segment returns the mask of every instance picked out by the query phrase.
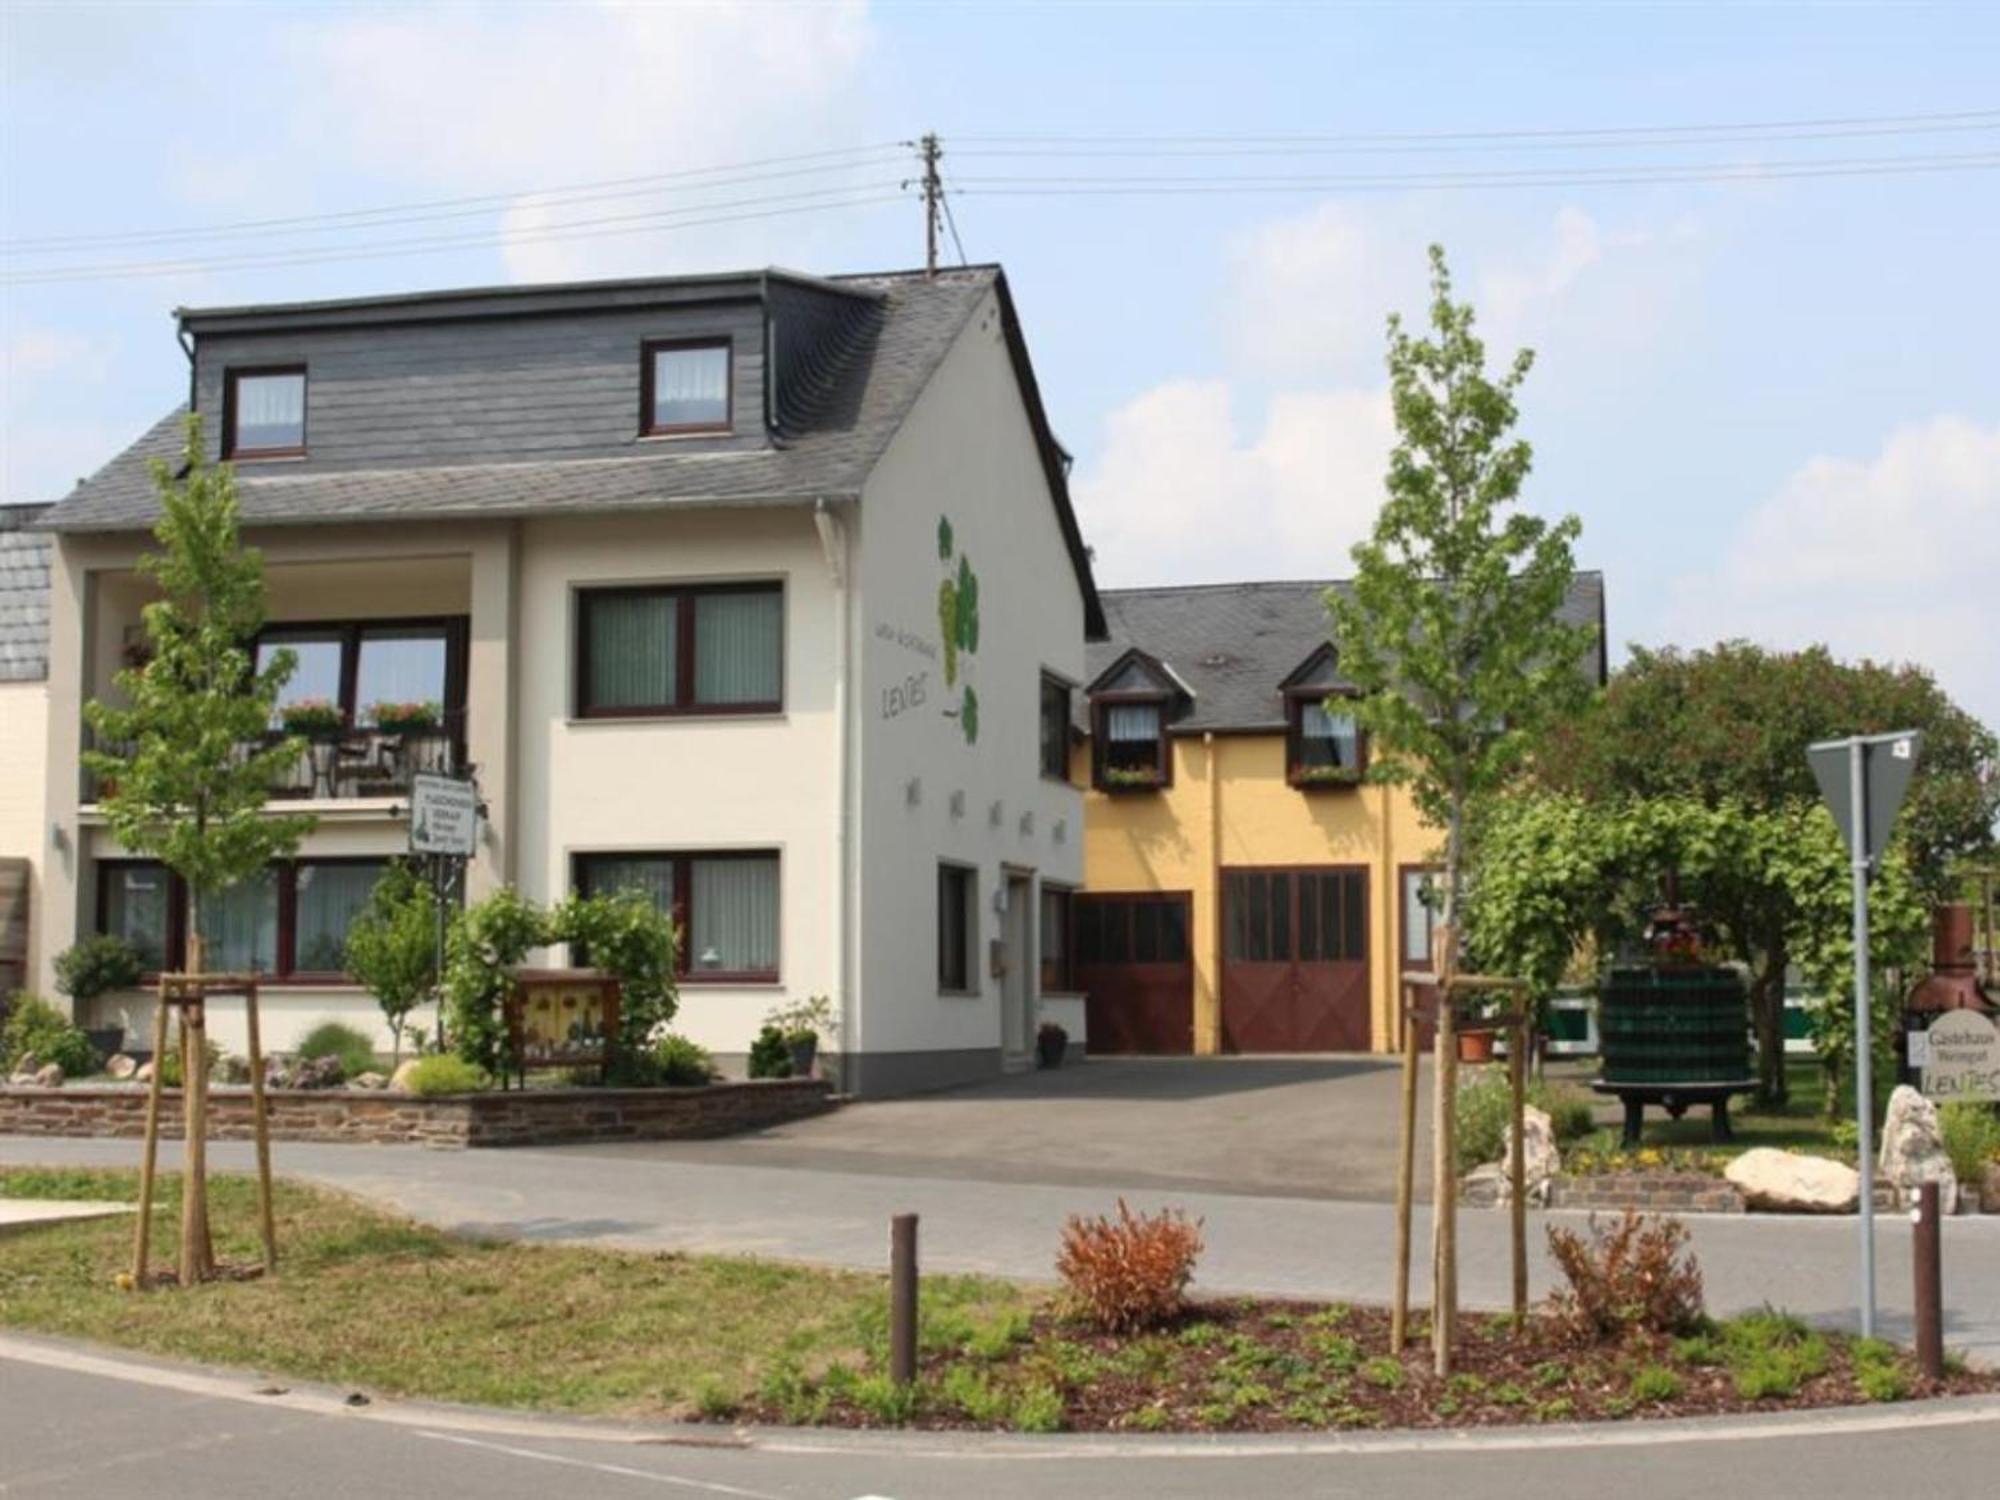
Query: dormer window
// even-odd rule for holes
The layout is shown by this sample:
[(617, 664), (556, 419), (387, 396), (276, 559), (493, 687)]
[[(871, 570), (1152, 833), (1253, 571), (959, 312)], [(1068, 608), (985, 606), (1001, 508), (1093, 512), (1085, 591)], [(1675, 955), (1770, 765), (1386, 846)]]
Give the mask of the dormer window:
[(1105, 791), (1144, 789), (1168, 785), (1171, 781), (1171, 762), (1165, 728), (1165, 698), (1099, 701), (1095, 705), (1096, 786)]
[(222, 455), (228, 460), (303, 456), (306, 451), (306, 369), (302, 366), (278, 368), (230, 370), (224, 380)]
[(693, 341), (649, 342), (642, 347), (641, 432), (647, 436), (668, 436), (726, 432), (732, 427), (731, 348), (727, 339)]
[(1352, 712), (1340, 711), (1340, 700), (1302, 693), (1288, 697), (1287, 765), (1290, 784), (1303, 788), (1351, 785), (1359, 781), (1365, 768), (1365, 739)]

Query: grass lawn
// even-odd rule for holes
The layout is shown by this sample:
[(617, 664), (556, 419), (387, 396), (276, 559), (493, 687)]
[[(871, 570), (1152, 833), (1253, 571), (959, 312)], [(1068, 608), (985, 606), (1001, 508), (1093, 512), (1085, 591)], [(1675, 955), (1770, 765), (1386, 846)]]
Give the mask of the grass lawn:
[[(129, 1219), (47, 1226), (0, 1238), (0, 1325), (398, 1396), (577, 1412), (842, 1425), (1057, 1430), (1264, 1431), (1483, 1425), (1801, 1407), (1996, 1389), (2000, 1377), (1958, 1370), (1931, 1387), (1898, 1349), (1813, 1331), (1776, 1313), (1731, 1320), (1682, 1339), (1636, 1334), (1616, 1345), (1565, 1344), (1549, 1320), (1467, 1316), (1458, 1375), (1436, 1382), (1421, 1337), (1401, 1356), (1389, 1355), (1384, 1310), (1249, 1300), (1199, 1303), (1163, 1330), (1110, 1336), (1068, 1319), (1053, 1298), (988, 1278), (930, 1277), (923, 1284), (920, 1380), (901, 1388), (886, 1377), (886, 1289), (882, 1277), (722, 1258), (490, 1243), (450, 1236), (320, 1189), (284, 1182), (279, 1190), (279, 1275), (130, 1293), (116, 1289), (132, 1242)], [(0, 1196), (129, 1200), (136, 1192), (134, 1173), (0, 1168)], [(249, 1178), (212, 1179), (218, 1255), (229, 1265), (255, 1262), (254, 1187)], [(165, 1177), (155, 1243), (173, 1244), (178, 1178)]]
[[(1825, 1073), (1813, 1059), (1788, 1060), (1789, 1099), (1782, 1109), (1763, 1110), (1748, 1095), (1733, 1099), (1729, 1113), (1735, 1141), (1723, 1145), (1712, 1142), (1708, 1107), (1694, 1106), (1679, 1120), (1670, 1119), (1663, 1108), (1647, 1107), (1642, 1147), (1669, 1154), (1677, 1164), (1695, 1165), (1697, 1158), (1717, 1171), (1732, 1158), (1754, 1147), (1770, 1147), (1827, 1156), (1854, 1164), (1851, 1111), (1845, 1118), (1846, 1132), (1825, 1115)], [(1599, 1127), (1589, 1136), (1564, 1144), (1562, 1154), (1585, 1153), (1584, 1160), (1608, 1161), (1633, 1154), (1622, 1149), (1619, 1102), (1612, 1096), (1592, 1096)], [(1551, 1065), (1548, 1077), (1586, 1091), (1598, 1071), (1594, 1059), (1587, 1065)]]
[[(278, 1277), (134, 1294), (116, 1289), (115, 1277), (130, 1267), (131, 1218), (41, 1228), (0, 1238), (0, 1326), (67, 1336), (208, 1363), (250, 1368), (384, 1393), (475, 1403), (629, 1415), (685, 1415), (729, 1409), (758, 1390), (774, 1367), (820, 1377), (838, 1364), (858, 1368), (886, 1360), (886, 1300), (882, 1278), (731, 1258), (635, 1253), (471, 1241), (433, 1230), (323, 1190), (280, 1181), (276, 1197), (281, 1260)], [(943, 1348), (1025, 1321), (1033, 1295), (1004, 1281), (934, 1276), (923, 1283), (926, 1341)], [(134, 1201), (135, 1172), (0, 1170), (0, 1196)], [(210, 1179), (218, 1258), (244, 1266), (257, 1262), (254, 1179), (219, 1175)], [(179, 1177), (163, 1175), (153, 1240), (162, 1268), (178, 1244)]]

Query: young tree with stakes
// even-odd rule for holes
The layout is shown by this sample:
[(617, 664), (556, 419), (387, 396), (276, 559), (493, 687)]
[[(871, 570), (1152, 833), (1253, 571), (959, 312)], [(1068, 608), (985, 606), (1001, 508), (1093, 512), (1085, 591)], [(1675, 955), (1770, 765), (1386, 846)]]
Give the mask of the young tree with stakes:
[[(1412, 333), (1392, 314), (1387, 360), (1398, 440), (1390, 456), (1383, 501), (1370, 538), (1352, 549), (1356, 570), (1350, 590), (1327, 594), (1338, 667), (1360, 696), (1329, 706), (1353, 714), (1371, 737), (1370, 778), (1405, 783), (1429, 825), (1444, 831), (1441, 942), (1448, 950), (1458, 912), (1468, 810), (1477, 800), (1498, 790), (1516, 770), (1533, 733), (1586, 698), (1589, 684), (1579, 667), (1590, 633), (1558, 615), (1575, 575), (1571, 546), (1581, 527), (1573, 515), (1554, 523), (1514, 508), (1531, 465), (1531, 447), (1514, 435), (1517, 393), (1533, 361), (1523, 349), (1497, 379), (1489, 376), (1471, 305), (1455, 302), (1443, 249), (1432, 246), (1428, 335)], [(1448, 1213), (1435, 1216), (1433, 1336), (1440, 1373), (1448, 1369), (1456, 1275)], [(1437, 1137), (1449, 1139), (1449, 1020), (1440, 1018)], [(1441, 1008), (1454, 1004), (1449, 950), (1437, 986)], [(1414, 1052), (1405, 1085), (1414, 1099)]]
[[(108, 828), (127, 851), (153, 855), (182, 879), (186, 892), (187, 974), (203, 974), (204, 903), (294, 850), (316, 821), (308, 815), (264, 814), (271, 787), (305, 753), (302, 739), (268, 739), (281, 689), (296, 665), (292, 652), (280, 651), (258, 670), (254, 642), (266, 614), (262, 557), (240, 543), (238, 502), (231, 468), (204, 463), (199, 416), (189, 416), (181, 469), (156, 461), (151, 468), (161, 507), (154, 531), (160, 550), (141, 556), (136, 567), (160, 592), (142, 611), (151, 659), (120, 672), (114, 681), (124, 705), (92, 701), (83, 710), (96, 747), (82, 759), (105, 787), (99, 802)], [(190, 1283), (214, 1274), (200, 1127), (208, 1080), (201, 1006), (185, 1007), (183, 1087), (188, 1128), (188, 1168), (183, 1189), (181, 1278)]]

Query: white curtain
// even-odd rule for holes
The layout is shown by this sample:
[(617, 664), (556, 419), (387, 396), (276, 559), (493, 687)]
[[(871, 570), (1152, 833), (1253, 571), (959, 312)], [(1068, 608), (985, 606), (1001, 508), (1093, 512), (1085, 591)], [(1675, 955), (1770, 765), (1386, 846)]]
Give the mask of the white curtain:
[(781, 699), (783, 596), (778, 590), (697, 594), (695, 604), (696, 703), (705, 704), (774, 703)]
[(660, 427), (720, 424), (728, 419), (729, 350), (725, 347), (656, 350), (653, 357), (653, 426)]
[(1122, 742), (1157, 741), (1160, 710), (1157, 704), (1111, 704), (1106, 706), (1106, 733), (1109, 740)]
[(711, 971), (728, 973), (774, 971), (778, 964), (778, 862), (776, 858), (694, 859), (690, 877), (690, 967), (693, 972)]
[(336, 973), (344, 971), (346, 942), (349, 926), (365, 906), (385, 867), (385, 862), (372, 861), (358, 864), (300, 864), (296, 879), (296, 925), (294, 969), (309, 973)]
[(277, 969), (278, 898), (276, 873), (268, 870), (223, 891), (207, 893), (203, 898), (201, 926), (205, 941), (204, 966), (208, 972), (271, 973)]
[(1358, 732), (1355, 719), (1347, 714), (1329, 714), (1322, 704), (1308, 703), (1302, 706), (1301, 730), (1310, 750), (1318, 750), (1317, 754), (1308, 757), (1311, 762), (1351, 768), (1358, 765)]
[(234, 396), (234, 445), (239, 449), (293, 448), (303, 444), (305, 377), (301, 374), (245, 376), (236, 381)]
[(114, 867), (105, 884), (106, 907), (99, 926), (107, 933), (122, 938), (138, 952), (147, 971), (160, 971), (167, 967), (166, 946), (170, 923), (170, 875), (163, 866), (149, 864)]

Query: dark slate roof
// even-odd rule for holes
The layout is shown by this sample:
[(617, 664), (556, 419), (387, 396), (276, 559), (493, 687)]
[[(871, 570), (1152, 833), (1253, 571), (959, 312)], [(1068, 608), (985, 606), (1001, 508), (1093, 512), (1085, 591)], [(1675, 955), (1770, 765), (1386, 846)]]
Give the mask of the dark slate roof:
[(37, 681), (46, 679), (48, 669), (50, 556), (49, 537), (21, 529), (48, 509), (41, 505), (0, 506), (0, 682)]
[[(1172, 670), (1193, 694), (1193, 705), (1171, 725), (1175, 732), (1282, 729), (1286, 720), (1280, 685), (1328, 640), (1330, 625), (1322, 597), (1329, 588), (1346, 589), (1345, 581), (1288, 581), (1201, 585), (1104, 591), (1108, 639), (1088, 646), (1086, 680), (1094, 681), (1131, 648), (1139, 648)], [(1593, 626), (1597, 633), (1589, 671), (1601, 683), (1605, 673), (1603, 577), (1599, 572), (1579, 572), (1561, 612), (1569, 622)], [(1087, 704), (1078, 701), (1079, 715), (1087, 715)], [(1079, 726), (1088, 731), (1088, 717), (1079, 717)]]
[[(839, 284), (879, 292), (884, 315), (869, 345), (857, 351), (845, 373), (848, 399), (817, 403), (813, 423), (773, 448), (636, 454), (627, 448), (592, 457), (479, 464), (317, 469), (307, 462), (276, 474), (238, 473), (243, 519), (252, 524), (321, 523), (359, 519), (516, 516), (648, 507), (854, 498), (979, 300), (999, 278), (997, 267), (941, 272), (934, 281), (911, 273), (845, 278)], [(148, 462), (179, 457), (185, 407), (172, 411), (126, 451), (57, 504), (45, 521), (49, 529), (71, 532), (132, 530), (150, 526), (156, 514)]]

